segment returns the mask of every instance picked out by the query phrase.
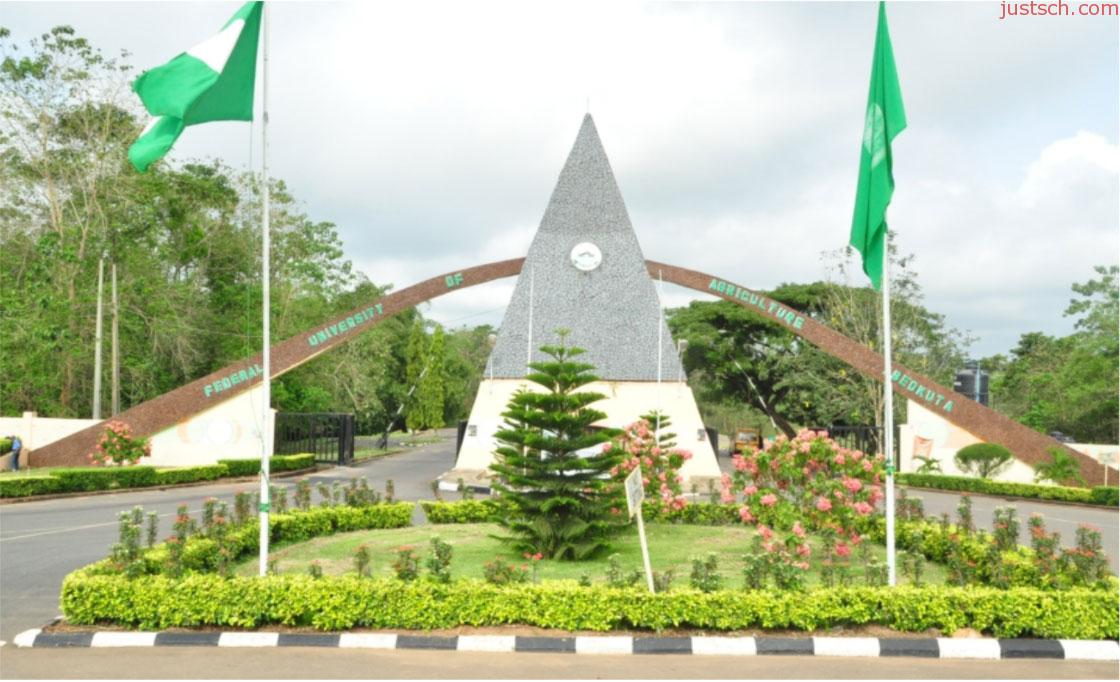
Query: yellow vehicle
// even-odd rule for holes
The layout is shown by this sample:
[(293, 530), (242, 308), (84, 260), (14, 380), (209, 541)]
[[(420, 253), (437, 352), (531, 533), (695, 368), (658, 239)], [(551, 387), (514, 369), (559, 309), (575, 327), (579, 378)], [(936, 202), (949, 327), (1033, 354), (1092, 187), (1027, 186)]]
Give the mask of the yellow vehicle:
[(741, 453), (745, 451), (750, 447), (761, 447), (762, 443), (762, 437), (759, 429), (752, 427), (741, 427), (736, 429), (731, 450), (731, 454)]

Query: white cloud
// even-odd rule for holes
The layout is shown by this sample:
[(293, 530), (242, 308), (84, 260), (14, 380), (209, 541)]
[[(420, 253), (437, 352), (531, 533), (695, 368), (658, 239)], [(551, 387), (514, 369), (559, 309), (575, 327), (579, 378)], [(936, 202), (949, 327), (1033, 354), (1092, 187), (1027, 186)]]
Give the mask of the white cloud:
[[(405, 2), (338, 2), (334, 3), (272, 3), (271, 166), (317, 219), (337, 222), (349, 257), (376, 282), (405, 286), (447, 271), (524, 254), (589, 100), (646, 255), (762, 288), (827, 276), (818, 253), (843, 246), (848, 235), (875, 23), (874, 3)], [(1007, 350), (1026, 331), (1067, 332), (1072, 322), (1061, 317), (1073, 282), (1089, 279), (1092, 265), (1117, 261), (1118, 40), (1114, 19), (1073, 18), (1000, 20), (998, 3), (891, 3), (891, 30), (910, 126), (895, 142), (897, 189), (890, 218), (904, 251), (914, 253), (929, 307), (979, 334), (978, 354)], [(215, 33), (240, 3), (131, 3), (127, 15), (116, 4), (6, 3), (4, 22), (20, 40), (65, 22), (110, 51), (126, 46), (145, 69)], [(171, 158), (217, 155), (235, 166), (249, 163), (249, 128), (242, 124), (214, 124), (187, 131)], [(450, 294), (432, 303), (427, 313), (441, 320), (498, 321), (509, 281)], [(671, 304), (688, 299), (674, 288)]]

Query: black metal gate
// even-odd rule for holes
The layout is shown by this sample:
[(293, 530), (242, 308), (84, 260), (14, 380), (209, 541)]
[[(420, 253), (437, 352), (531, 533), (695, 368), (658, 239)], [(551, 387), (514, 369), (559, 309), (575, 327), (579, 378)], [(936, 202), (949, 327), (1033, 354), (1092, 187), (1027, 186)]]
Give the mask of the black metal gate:
[[(852, 449), (856, 449), (869, 454), (879, 452), (880, 448), (879, 444), (882, 433), (882, 427), (873, 425), (835, 425), (828, 427), (814, 427), (814, 430), (824, 430), (828, 432), (831, 438), (845, 447)], [(894, 433), (894, 459), (897, 467), (899, 447), (899, 429), (896, 423)]]
[(310, 453), (314, 455), (317, 463), (348, 465), (354, 460), (354, 415), (341, 413), (299, 413), (281, 412), (276, 415), (274, 439), (274, 453), (279, 454), (293, 454)]

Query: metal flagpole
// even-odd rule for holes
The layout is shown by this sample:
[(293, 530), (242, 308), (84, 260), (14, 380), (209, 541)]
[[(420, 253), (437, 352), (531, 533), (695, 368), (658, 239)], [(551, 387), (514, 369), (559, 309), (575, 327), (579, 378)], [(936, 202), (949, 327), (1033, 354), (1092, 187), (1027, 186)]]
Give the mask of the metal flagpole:
[(104, 254), (99, 261), (96, 311), (95, 336), (95, 358), (93, 382), (92, 411), (92, 419), (101, 420), (101, 378), (102, 372), (103, 306)]
[(896, 583), (895, 529), (894, 461), (893, 452), (893, 394), (890, 307), (889, 244), (888, 234), (884, 233), (883, 250), (882, 298), (883, 316), (884, 400), (884, 430), (883, 445), (886, 468), (886, 536), (888, 572), (888, 584), (893, 587)]
[(661, 397), (662, 371), (663, 351), (662, 352), (664, 319), (663, 316), (663, 280), (661, 271), (659, 270), (659, 277), (658, 300), (659, 307), (658, 328), (657, 380), (656, 400), (657, 410), (655, 429), (655, 445), (660, 447), (660, 427), (662, 406)]
[(262, 114), (261, 123), (262, 145), (262, 299), (262, 322), (263, 332), (262, 367), (263, 371), (262, 386), (261, 451), (259, 520), (260, 525), (259, 546), (259, 576), (266, 575), (268, 566), (269, 540), (269, 461), (271, 440), (270, 373), (270, 196), (268, 168), (268, 140), (267, 136), (268, 116), (269, 36), (269, 10), (267, 2), (262, 9), (263, 48), (262, 87)]
[(531, 269), (530, 274), (529, 311), (528, 322), (527, 351), (527, 358), (526, 371), (529, 372), (528, 366), (531, 362), (532, 351), (533, 319), (534, 291), (534, 273)]

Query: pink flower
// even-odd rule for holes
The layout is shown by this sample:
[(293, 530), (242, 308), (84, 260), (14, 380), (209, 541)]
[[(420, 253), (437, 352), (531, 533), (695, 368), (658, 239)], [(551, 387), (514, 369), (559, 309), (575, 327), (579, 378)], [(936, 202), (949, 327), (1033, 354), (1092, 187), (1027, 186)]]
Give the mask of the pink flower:
[(743, 494), (748, 496), (754, 494), (759, 490), (756, 486), (752, 484), (748, 484), (743, 490)]
[(822, 512), (826, 512), (832, 510), (832, 503), (825, 497), (819, 497), (816, 504), (817, 509)]
[(658, 476), (659, 480), (664, 483), (667, 480), (665, 471), (658, 474)]
[(754, 520), (754, 518), (750, 511), (749, 506), (745, 505), (739, 509), (739, 515), (741, 519), (744, 523), (749, 523)]
[(731, 492), (729, 487), (724, 487), (721, 491), (721, 503), (728, 504), (734, 502), (735, 499), (733, 494)]
[(798, 450), (802, 453), (808, 453), (810, 450), (810, 442), (802, 442)]
[(732, 457), (732, 463), (734, 468), (738, 471), (747, 471), (747, 464), (745, 460), (742, 455), (737, 454)]
[(809, 568), (809, 564), (806, 562), (799, 562), (792, 564), (795, 567), (802, 570), (806, 570)]
[(843, 454), (838, 454), (833, 458), (833, 462), (837, 465), (841, 466), (845, 464), (845, 459)]
[(857, 479), (848, 477), (843, 480), (844, 487), (848, 489), (851, 493), (855, 493), (862, 489), (862, 483)]
[(760, 503), (765, 506), (773, 506), (777, 503), (777, 498), (773, 493), (768, 493), (760, 498)]
[(873, 507), (869, 504), (865, 502), (860, 501), (855, 503), (853, 507), (856, 512), (861, 515), (868, 515), (873, 511)]
[(801, 544), (796, 547), (796, 552), (799, 556), (806, 557), (810, 556), (811, 550), (809, 544)]
[(654, 446), (651, 450), (651, 454), (654, 456), (660, 456), (662, 451), (661, 451), (660, 447)]
[(806, 532), (802, 526), (800, 521), (795, 521), (792, 530), (793, 534), (799, 538), (806, 538)]
[(773, 536), (773, 532), (768, 526), (764, 525), (760, 525), (758, 528), (760, 534), (766, 541), (770, 541)]
[(862, 460), (862, 467), (865, 472), (871, 472), (873, 469), (873, 463), (869, 460)]
[(837, 542), (835, 549), (835, 551), (838, 556), (845, 557), (850, 556), (851, 552), (851, 548), (844, 542)]
[(613, 443), (607, 442), (609, 443), (604, 443), (601, 448), (602, 452), (606, 453), (611, 451), (613, 447)]

